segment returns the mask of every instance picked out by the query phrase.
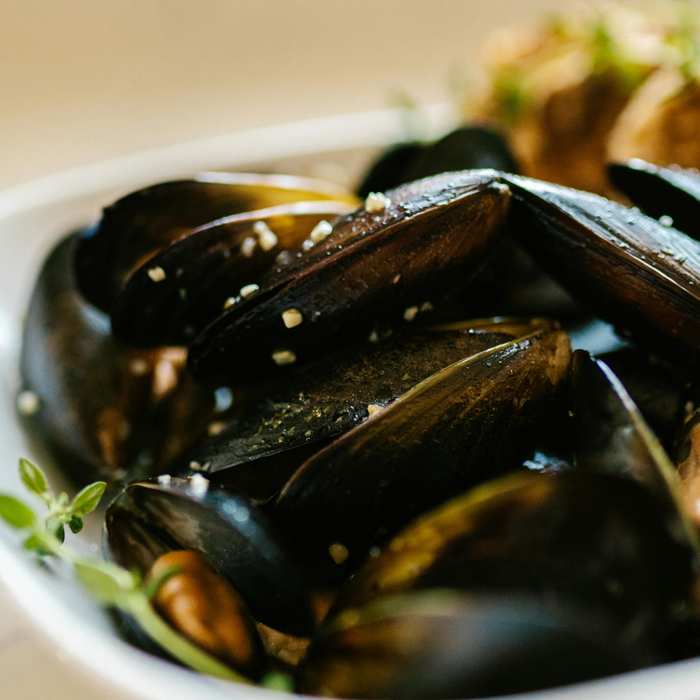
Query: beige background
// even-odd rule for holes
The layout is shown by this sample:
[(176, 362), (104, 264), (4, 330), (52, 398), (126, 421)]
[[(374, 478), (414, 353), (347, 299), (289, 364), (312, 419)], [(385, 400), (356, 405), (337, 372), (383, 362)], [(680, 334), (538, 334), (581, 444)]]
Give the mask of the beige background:
[[(537, 0), (285, 0), (0, 0), (0, 189), (72, 167), (123, 154), (260, 125), (389, 106), (392, 93), (402, 89), (424, 104), (448, 99), (448, 75), (454, 67), (469, 64), (483, 35), (496, 24), (529, 21), (540, 16), (543, 8), (561, 7), (562, 2)], [(60, 650), (43, 640), (10, 598), (0, 589), (0, 697), (16, 700), (115, 700), (126, 697), (74, 667)]]

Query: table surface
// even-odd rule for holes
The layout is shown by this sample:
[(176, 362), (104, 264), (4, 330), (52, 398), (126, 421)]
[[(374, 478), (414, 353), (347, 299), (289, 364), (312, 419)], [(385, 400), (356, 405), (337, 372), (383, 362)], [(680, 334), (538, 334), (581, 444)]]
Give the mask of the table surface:
[[(469, 66), (485, 33), (505, 20), (515, 24), (539, 19), (543, 11), (561, 7), (561, 0), (318, 0), (209, 0), (204, 4), (185, 0), (67, 0), (3, 0), (0, 29), (0, 190), (62, 170), (129, 153), (266, 124), (386, 107), (402, 92), (422, 104), (449, 100), (450, 73)], [(0, 676), (3, 696), (15, 700), (134, 700), (69, 662), (65, 653), (43, 638), (9, 594), (0, 588)]]

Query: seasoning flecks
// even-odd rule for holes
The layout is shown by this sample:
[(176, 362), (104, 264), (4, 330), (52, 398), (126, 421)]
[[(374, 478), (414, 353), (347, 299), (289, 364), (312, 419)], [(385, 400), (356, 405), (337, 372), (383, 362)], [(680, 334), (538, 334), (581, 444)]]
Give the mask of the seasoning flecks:
[(255, 248), (257, 244), (257, 240), (253, 237), (246, 237), (242, 242), (240, 248), (241, 253), (243, 256), (248, 258), (252, 257)]
[(166, 274), (163, 268), (159, 266), (155, 266), (157, 267), (150, 268), (147, 273), (150, 279), (154, 282), (160, 282), (166, 279)]
[(278, 366), (282, 366), (295, 363), (297, 358), (294, 352), (289, 350), (280, 350), (272, 352), (272, 359)]
[(404, 320), (409, 322), (413, 321), (418, 313), (419, 309), (417, 306), (413, 306), (407, 308), (404, 312), (403, 316)]
[(314, 244), (319, 243), (325, 239), (332, 232), (333, 228), (331, 224), (326, 220), (322, 220), (315, 226), (311, 233), (309, 238)]
[(267, 224), (263, 221), (257, 221), (253, 226), (253, 230), (258, 237), (258, 239), (261, 249), (265, 251), (270, 251), (277, 245), (278, 241), (277, 237)]
[(286, 310), (282, 313), (282, 317), (284, 324), (286, 328), (291, 328), (295, 327), (299, 325), (303, 322), (303, 316), (299, 309), (291, 308)]
[(382, 193), (370, 192), (365, 201), (365, 211), (368, 213), (380, 213), (385, 211), (391, 204), (391, 200)]
[(30, 390), (22, 390), (17, 397), (17, 408), (20, 414), (27, 416), (35, 415), (39, 410), (41, 405), (41, 401), (38, 395), (34, 392)]
[(239, 292), (241, 298), (245, 298), (258, 291), (260, 287), (256, 284), (249, 284), (241, 288)]

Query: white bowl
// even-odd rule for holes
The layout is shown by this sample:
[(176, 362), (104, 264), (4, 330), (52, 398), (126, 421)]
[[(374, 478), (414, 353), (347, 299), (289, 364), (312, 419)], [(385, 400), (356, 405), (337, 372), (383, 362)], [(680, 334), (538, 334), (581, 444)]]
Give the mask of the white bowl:
[[(185, 176), (201, 170), (232, 169), (240, 170), (283, 169), (307, 174), (344, 173), (352, 178), (366, 165), (373, 150), (402, 136), (397, 114), (388, 110), (297, 123), (255, 130), (135, 155), (56, 175), (0, 193), (0, 491), (23, 494), (17, 474), (18, 457), (36, 455), (19, 426), (15, 412), (15, 396), (19, 385), (18, 362), (21, 321), (38, 268), (51, 246), (70, 229), (93, 221), (102, 207), (128, 191), (159, 180)], [(22, 553), (12, 532), (0, 527), (0, 578), (40, 628), (76, 660), (115, 685), (147, 700), (224, 700), (268, 697), (272, 691), (216, 681), (153, 658), (125, 644), (112, 633), (106, 615), (89, 600), (78, 585), (64, 584), (34, 567)], [(610, 696), (618, 700), (697, 700), (700, 696), (700, 658), (562, 689), (529, 694), (527, 698), (592, 700)], [(449, 123), (449, 110), (438, 105), (426, 111), (436, 135)], [(98, 549), (99, 525), (94, 523), (75, 543), (87, 551)], [(62, 478), (48, 466), (52, 482), (61, 487)]]

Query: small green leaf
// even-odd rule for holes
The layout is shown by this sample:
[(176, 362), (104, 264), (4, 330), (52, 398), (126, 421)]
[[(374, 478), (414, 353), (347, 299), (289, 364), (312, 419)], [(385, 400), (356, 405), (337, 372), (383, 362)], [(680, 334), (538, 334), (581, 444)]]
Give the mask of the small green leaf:
[(290, 674), (276, 671), (273, 671), (266, 674), (261, 681), (261, 686), (268, 689), (281, 691), (290, 693), (294, 691), (294, 682), (293, 678)]
[(19, 469), (20, 477), (23, 483), (28, 490), (33, 493), (40, 496), (44, 494), (48, 491), (48, 485), (46, 477), (41, 469), (26, 459), (22, 458), (19, 461)]
[(81, 518), (73, 514), (68, 522), (68, 525), (72, 533), (77, 534), (83, 529), (83, 522)]
[(74, 515), (83, 516), (92, 512), (98, 505), (104, 493), (106, 486), (106, 482), (97, 482), (87, 486), (78, 493), (71, 504), (71, 510)]
[(7, 523), (16, 528), (23, 529), (32, 526), (36, 521), (35, 515), (32, 510), (16, 498), (8, 495), (0, 494), (0, 515)]
[(63, 544), (65, 540), (65, 531), (63, 523), (55, 521), (50, 521), (47, 524), (47, 528), (50, 533), (55, 537), (59, 544)]
[(32, 534), (24, 543), (24, 548), (28, 550), (33, 551), (42, 556), (48, 556), (54, 553), (45, 545), (45, 544), (40, 537)]
[(133, 577), (126, 571), (115, 565), (97, 560), (89, 562), (75, 562), (76, 575), (79, 580), (90, 592), (96, 598), (105, 605), (114, 606), (127, 594), (133, 590), (135, 583)]

